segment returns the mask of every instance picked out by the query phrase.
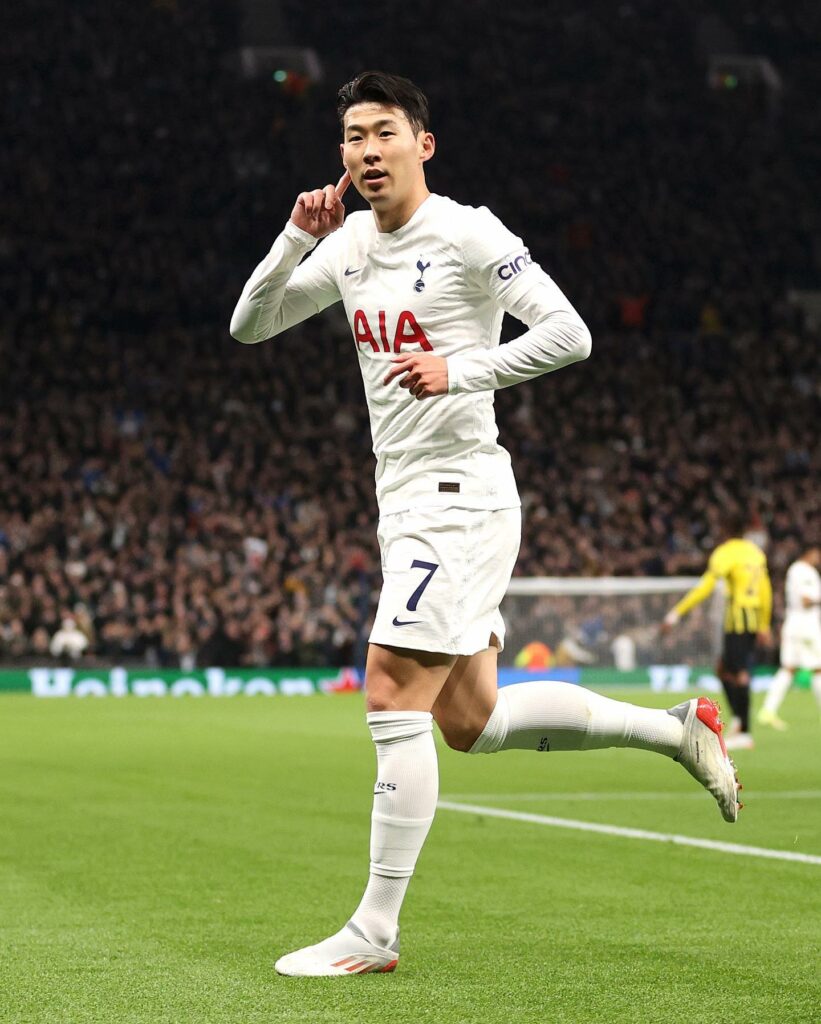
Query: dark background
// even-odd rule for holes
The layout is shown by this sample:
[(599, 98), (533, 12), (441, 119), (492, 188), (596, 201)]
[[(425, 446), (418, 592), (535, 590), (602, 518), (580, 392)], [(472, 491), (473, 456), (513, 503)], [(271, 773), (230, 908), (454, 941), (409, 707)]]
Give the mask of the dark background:
[[(68, 614), (92, 640), (87, 656), (110, 662), (269, 664), (350, 663), (360, 649), (380, 583), (369, 427), (351, 338), (337, 316), (316, 319), (265, 345), (245, 348), (229, 338), (227, 324), (243, 283), (284, 224), (298, 191), (336, 180), (339, 170), (336, 88), (362, 69), (377, 67), (411, 76), (428, 93), (438, 148), (428, 174), (430, 188), (464, 203), (489, 206), (526, 244), (575, 304), (593, 332), (593, 356), (585, 364), (496, 395), (502, 441), (511, 451), (527, 514), (518, 573), (526, 575), (699, 574), (728, 511), (740, 508), (767, 549), (776, 588), (804, 540), (818, 535), (819, 336), (793, 293), (818, 290), (821, 267), (818, 200), (821, 7), (808, 3), (521, 3), (459, 2), (279, 4), (283, 42), (315, 49), (325, 70), (322, 83), (241, 77), (235, 53), (244, 40), (240, 7), (227, 1), (19, 0), (0, 11), (0, 49), (4, 67), (0, 234), (0, 658), (6, 662), (47, 660), (49, 639)], [(784, 86), (776, 95), (757, 82), (707, 82), (710, 52), (767, 56)]]

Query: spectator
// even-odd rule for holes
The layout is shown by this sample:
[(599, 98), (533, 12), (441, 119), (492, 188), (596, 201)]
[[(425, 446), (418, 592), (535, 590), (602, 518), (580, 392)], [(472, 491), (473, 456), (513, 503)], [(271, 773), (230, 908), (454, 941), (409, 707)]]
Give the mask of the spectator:
[[(817, 516), (819, 335), (784, 300), (789, 289), (819, 285), (814, 95), (821, 89), (821, 67), (810, 44), (821, 39), (821, 8), (794, 12), (770, 0), (733, 25), (751, 53), (769, 53), (785, 80), (782, 113), (775, 121), (710, 92), (685, 40), (695, 37), (703, 5), (593, 4), (582, 17), (571, 0), (501, 9), (487, 0), (457, 0), (456, 9), (422, 0), (376, 22), (356, 3), (314, 10), (290, 0), (282, 4), (297, 43), (322, 40), (325, 82), (292, 96), (270, 80), (244, 81), (232, 69), (239, 10), (218, 0), (186, 4), (21, 2), (10, 8), (0, 48), (11, 70), (0, 104), (10, 126), (0, 157), (5, 202), (0, 223), (0, 341), (6, 349), (0, 386), (0, 653), (4, 662), (42, 658), (66, 608), (88, 640), (87, 658), (190, 666), (229, 655), (243, 665), (349, 663), (367, 631), (380, 570), (374, 544), (370, 441), (348, 324), (332, 314), (283, 341), (249, 352), (227, 338), (227, 319), (250, 265), (278, 231), (276, 218), (299, 184), (334, 177), (333, 85), (351, 73), (351, 35), (363, 60), (402, 70), (410, 37), (438, 40), (417, 53), (413, 73), (432, 98), (434, 127), (450, 145), (431, 166), (433, 187), (464, 202), (485, 203), (522, 234), (594, 328), (594, 355), (581, 374), (559, 375), (496, 397), (502, 440), (511, 449), (526, 511), (519, 575), (691, 574), (700, 572), (722, 509), (756, 506), (776, 584)], [(502, 125), (511, 167), (494, 178), (470, 143), (476, 105), (488, 124)], [(555, 40), (549, 65), (543, 61), (544, 38)]]
[(53, 657), (59, 659), (65, 663), (75, 662), (79, 660), (88, 647), (88, 640), (84, 633), (78, 628), (73, 618), (67, 617), (62, 620), (60, 628), (51, 639), (49, 646), (49, 651)]

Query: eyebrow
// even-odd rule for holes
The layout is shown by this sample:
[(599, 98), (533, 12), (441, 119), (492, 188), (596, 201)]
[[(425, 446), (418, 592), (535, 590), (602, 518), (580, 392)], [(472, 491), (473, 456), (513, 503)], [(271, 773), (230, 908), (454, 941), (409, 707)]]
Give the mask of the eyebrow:
[[(396, 119), (391, 117), (378, 120), (373, 124), (373, 128), (379, 128), (387, 124), (395, 125), (397, 124)], [(345, 132), (356, 131), (362, 132), (364, 130), (362, 126), (355, 124), (350, 124), (345, 127)]]

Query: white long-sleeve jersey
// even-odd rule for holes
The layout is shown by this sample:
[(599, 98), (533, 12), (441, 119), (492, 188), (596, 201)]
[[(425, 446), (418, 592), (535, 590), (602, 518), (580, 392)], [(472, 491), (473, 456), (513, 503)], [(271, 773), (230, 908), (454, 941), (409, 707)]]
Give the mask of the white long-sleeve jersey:
[[(520, 505), (508, 453), (497, 442), (493, 389), (506, 387), (586, 358), (590, 350), (590, 332), (559, 288), (533, 260), (521, 241), (486, 208), (467, 207), (439, 195), (429, 195), (405, 225), (390, 233), (379, 232), (371, 211), (353, 213), (302, 262), (317, 241), (289, 221), (246, 284), (231, 320), (231, 334), (242, 343), (255, 344), (278, 334), (339, 300), (343, 301), (364, 381), (376, 460), (376, 491), (381, 515), (429, 506), (499, 509)], [(382, 385), (395, 355), (427, 350), (447, 359), (449, 394), (418, 400), (395, 381)], [(528, 326), (527, 332), (508, 344), (499, 346), (502, 318), (507, 311)]]

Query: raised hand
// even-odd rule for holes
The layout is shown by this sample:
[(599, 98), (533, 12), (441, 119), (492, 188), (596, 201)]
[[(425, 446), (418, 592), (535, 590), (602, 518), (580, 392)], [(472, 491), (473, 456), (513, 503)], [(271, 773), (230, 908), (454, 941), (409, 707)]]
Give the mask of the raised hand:
[(291, 222), (316, 238), (320, 239), (338, 229), (344, 221), (345, 209), (341, 199), (352, 181), (347, 169), (335, 187), (329, 183), (324, 189), (316, 189), (310, 192), (301, 192), (290, 215)]

